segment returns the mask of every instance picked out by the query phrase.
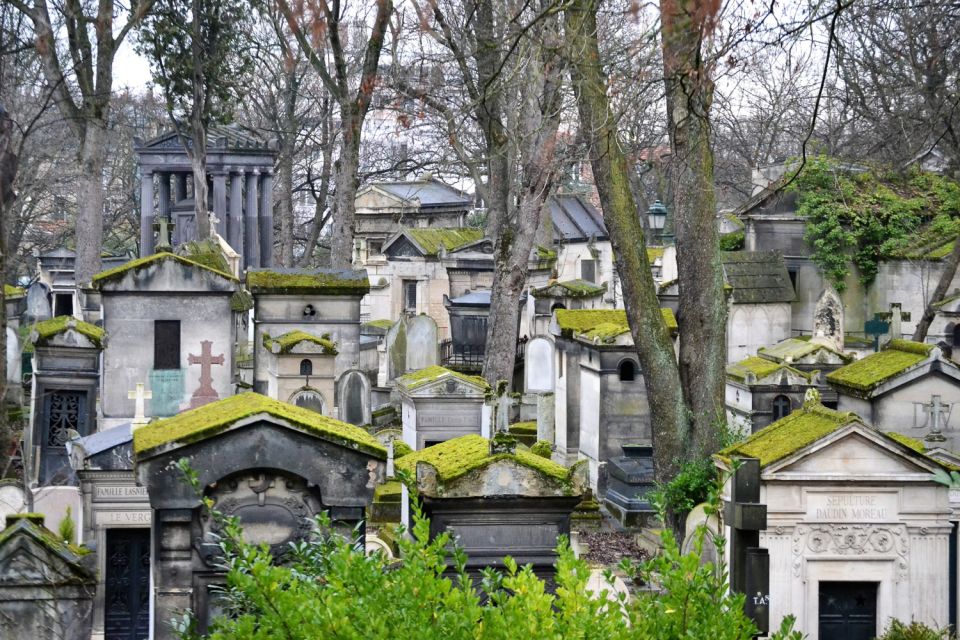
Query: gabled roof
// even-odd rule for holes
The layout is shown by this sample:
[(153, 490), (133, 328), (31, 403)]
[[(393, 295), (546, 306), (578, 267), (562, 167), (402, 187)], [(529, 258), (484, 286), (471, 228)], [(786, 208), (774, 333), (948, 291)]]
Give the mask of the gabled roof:
[(248, 289), (253, 293), (343, 295), (364, 295), (369, 292), (370, 285), (365, 271), (326, 269), (281, 269), (248, 269), (246, 279)]
[(810, 383), (816, 373), (810, 372), (803, 372), (785, 364), (756, 356), (752, 356), (727, 366), (727, 377), (742, 382), (748, 382), (749, 377), (753, 376), (752, 384), (759, 384), (766, 380), (772, 381), (779, 380), (781, 372), (785, 372), (804, 379)]
[(547, 201), (557, 240), (562, 243), (571, 242), (586, 242), (592, 239), (606, 240), (608, 236), (602, 215), (594, 206), (581, 196), (577, 195), (555, 195)]
[(485, 379), (479, 376), (470, 375), (458, 372), (439, 365), (433, 365), (420, 370), (405, 374), (396, 379), (399, 385), (409, 391), (415, 390), (437, 381), (447, 378), (454, 378), (475, 387), (485, 390), (490, 388)]
[[(34, 571), (21, 572), (19, 578), (31, 586), (52, 589), (71, 584), (83, 584), (92, 585), (95, 581), (95, 572), (82, 560), (90, 551), (71, 543), (66, 543), (52, 531), (45, 527), (43, 514), (33, 513), (7, 514), (5, 527), (0, 533), (0, 558), (5, 569), (17, 570), (11, 560), (15, 559), (28, 563), (43, 563), (47, 565), (49, 575)], [(25, 552), (23, 548), (9, 547), (9, 545), (16, 545), (18, 540), (39, 546), (47, 556), (38, 555), (36, 548)], [(50, 577), (54, 577), (55, 583), (50, 583)], [(62, 565), (56, 566), (54, 558)]]
[(851, 412), (841, 412), (826, 408), (817, 401), (805, 401), (802, 407), (783, 418), (754, 433), (745, 440), (722, 450), (715, 456), (722, 460), (728, 460), (733, 457), (749, 457), (759, 459), (762, 468), (789, 456), (849, 424), (862, 421), (857, 415)]
[(582, 279), (575, 279), (573, 280), (558, 282), (553, 282), (541, 288), (531, 290), (531, 294), (535, 297), (540, 298), (586, 298), (598, 296), (605, 292), (607, 288), (605, 282), (602, 286)]
[(452, 228), (434, 227), (436, 228), (402, 228), (397, 232), (384, 244), (382, 251), (386, 252), (389, 248), (402, 238), (406, 239), (425, 257), (437, 257), (442, 250), (452, 251), (482, 239), (485, 233), (482, 229), (470, 227)]
[(920, 365), (934, 356), (935, 345), (915, 342), (907, 340), (895, 339), (888, 342), (882, 351), (872, 354), (832, 372), (825, 378), (831, 385), (855, 392), (868, 393), (886, 381)]
[(773, 303), (792, 302), (796, 296), (781, 254), (776, 251), (753, 252), (743, 251), (721, 252), (722, 264), (726, 281), (732, 288), (731, 296), (735, 303)]
[(322, 349), (322, 353), (326, 355), (337, 355), (338, 352), (336, 346), (329, 338), (329, 334), (326, 334), (322, 337), (318, 337), (300, 330), (293, 330), (272, 338), (268, 334), (264, 333), (263, 338), (263, 343), (265, 348), (272, 353), (277, 354), (286, 354), (295, 351), (298, 346), (303, 343), (307, 343), (318, 346)]
[(106, 334), (102, 328), (77, 319), (72, 316), (64, 315), (39, 322), (32, 326), (30, 337), (32, 342), (37, 345), (44, 345), (57, 336), (72, 331), (77, 333), (99, 348), (103, 347)]
[(291, 404), (272, 399), (256, 393), (250, 392), (231, 396), (179, 414), (173, 417), (155, 421), (136, 430), (133, 437), (135, 452), (138, 458), (169, 445), (184, 445), (201, 441), (228, 430), (235, 424), (258, 415), (266, 415), (316, 436), (352, 449), (356, 449), (381, 459), (386, 459), (386, 448), (364, 429), (322, 415), (314, 411)]
[(462, 191), (433, 178), (410, 181), (396, 181), (372, 183), (362, 188), (358, 195), (370, 189), (376, 189), (403, 201), (409, 206), (416, 204), (422, 208), (437, 207), (458, 207), (471, 208), (474, 201), (470, 195)]
[[(555, 312), (556, 323), (562, 337), (571, 338), (580, 335), (591, 340), (609, 341), (630, 330), (625, 310), (619, 309), (579, 309), (575, 310), (559, 309)], [(674, 335), (678, 329), (677, 322), (672, 310), (668, 308), (661, 308), (661, 312), (668, 330)]]
[(459, 437), (410, 453), (395, 461), (396, 468), (407, 473), (411, 476), (415, 476), (418, 462), (431, 465), (437, 472), (438, 479), (446, 483), (500, 461), (509, 459), (542, 475), (555, 482), (564, 483), (572, 483), (572, 470), (548, 459), (532, 453), (528, 450), (518, 448), (512, 453), (491, 453), (490, 440), (479, 435), (472, 434)]
[(848, 362), (853, 358), (836, 350), (831, 347), (808, 339), (790, 338), (773, 345), (758, 349), (758, 355), (767, 359), (779, 362), (795, 362), (813, 356), (816, 363), (824, 360), (823, 355), (831, 356), (844, 362)]
[(161, 252), (148, 256), (132, 260), (122, 265), (101, 272), (93, 276), (92, 282), (95, 287), (99, 287), (108, 282), (118, 281), (128, 274), (155, 265), (165, 262), (176, 262), (182, 265), (203, 270), (234, 282), (238, 281), (233, 276), (191, 259), (168, 252)]

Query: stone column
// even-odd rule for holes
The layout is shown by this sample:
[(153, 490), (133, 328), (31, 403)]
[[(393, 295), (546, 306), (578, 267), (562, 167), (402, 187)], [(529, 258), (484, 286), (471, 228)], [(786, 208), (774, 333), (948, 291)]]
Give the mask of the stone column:
[(141, 177), (141, 194), (140, 198), (141, 220), (141, 228), (140, 253), (141, 257), (152, 255), (154, 251), (154, 236), (153, 225), (154, 221), (153, 182), (153, 171), (148, 169), (143, 169)]
[(227, 233), (227, 216), (226, 193), (226, 185), (227, 173), (222, 171), (213, 175), (213, 212), (218, 219), (215, 230), (221, 237), (226, 237)]
[[(243, 253), (243, 245), (242, 247), (243, 235), (242, 231), (243, 223), (243, 173), (236, 170), (231, 173), (230, 180), (230, 202), (229, 219), (227, 227), (227, 241), (234, 250), (241, 254)], [(244, 267), (241, 262), (241, 269)]]
[(537, 417), (536, 421), (537, 429), (537, 440), (550, 442), (551, 444), (555, 444), (555, 398), (552, 392), (537, 394)]
[(171, 207), (171, 176), (170, 172), (159, 172), (159, 189), (158, 193), (159, 207), (159, 216), (163, 218), (170, 219)]
[(259, 171), (255, 169), (251, 172), (246, 173), (246, 201), (243, 238), (244, 242), (243, 252), (245, 260), (245, 267), (260, 267), (260, 253), (258, 223), (259, 196), (258, 195)]
[(154, 511), (153, 538), (153, 568), (155, 601), (153, 638), (157, 640), (174, 640), (177, 636), (168, 622), (184, 610), (195, 606), (192, 585), (193, 571), (192, 560), (191, 529), (193, 514), (189, 509), (162, 509)]
[(183, 172), (178, 172), (174, 174), (174, 203), (184, 200), (187, 196), (187, 173)]
[(260, 246), (260, 264), (264, 267), (272, 267), (273, 241), (273, 221), (272, 198), (273, 178), (272, 173), (265, 172), (261, 175), (260, 194), (260, 211), (259, 224)]

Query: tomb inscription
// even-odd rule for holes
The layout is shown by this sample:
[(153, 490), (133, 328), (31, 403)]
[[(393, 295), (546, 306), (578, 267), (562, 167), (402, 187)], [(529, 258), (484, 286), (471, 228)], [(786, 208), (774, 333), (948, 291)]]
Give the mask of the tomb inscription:
[(146, 487), (127, 485), (98, 485), (94, 487), (93, 501), (144, 501), (148, 499)]
[(96, 525), (100, 526), (123, 525), (137, 525), (150, 526), (152, 518), (151, 511), (148, 510), (144, 511), (139, 510), (135, 511), (96, 511), (94, 517)]
[(851, 492), (835, 493), (812, 493), (807, 494), (806, 520), (810, 521), (833, 522), (883, 522), (894, 521), (898, 519), (897, 493), (855, 493)]

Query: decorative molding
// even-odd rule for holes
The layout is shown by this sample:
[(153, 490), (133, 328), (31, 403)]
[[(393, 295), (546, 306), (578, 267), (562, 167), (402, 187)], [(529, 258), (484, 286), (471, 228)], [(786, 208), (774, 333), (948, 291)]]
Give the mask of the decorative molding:
[(819, 558), (855, 558), (870, 559), (883, 558), (895, 561), (897, 569), (896, 578), (898, 582), (907, 578), (909, 558), (909, 540), (906, 526), (902, 524), (886, 525), (846, 524), (817, 524), (815, 525), (798, 525), (792, 539), (794, 576), (799, 577), (803, 574), (804, 560), (812, 556)]

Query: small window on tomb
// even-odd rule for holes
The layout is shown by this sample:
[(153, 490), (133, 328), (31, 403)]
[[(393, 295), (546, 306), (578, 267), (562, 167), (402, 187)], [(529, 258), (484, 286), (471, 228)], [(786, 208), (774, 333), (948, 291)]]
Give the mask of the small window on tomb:
[(403, 285), (404, 297), (404, 311), (415, 313), (417, 308), (417, 281), (413, 280), (406, 280)]
[(157, 320), (154, 324), (154, 370), (162, 370), (179, 369), (181, 348), (180, 320)]
[(581, 260), (581, 278), (586, 281), (593, 283), (596, 283), (596, 260)]
[(773, 420), (776, 421), (789, 415), (791, 411), (791, 403), (789, 398), (784, 395), (777, 395), (773, 401), (772, 410)]
[(619, 379), (621, 381), (634, 381), (636, 377), (636, 364), (631, 360), (623, 360), (618, 367)]
[(371, 257), (376, 256), (380, 256), (382, 253), (382, 241), (372, 241), (372, 240), (368, 242), (368, 255)]
[(956, 347), (960, 347), (960, 324), (959, 324), (952, 328), (952, 346)]
[(73, 306), (73, 295), (68, 293), (58, 293), (54, 295), (54, 316), (68, 316), (73, 315), (74, 311)]
[(309, 376), (313, 375), (313, 365), (311, 359), (305, 359), (300, 362), (300, 376)]

